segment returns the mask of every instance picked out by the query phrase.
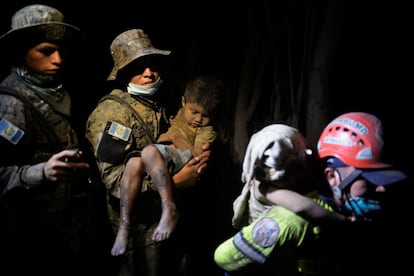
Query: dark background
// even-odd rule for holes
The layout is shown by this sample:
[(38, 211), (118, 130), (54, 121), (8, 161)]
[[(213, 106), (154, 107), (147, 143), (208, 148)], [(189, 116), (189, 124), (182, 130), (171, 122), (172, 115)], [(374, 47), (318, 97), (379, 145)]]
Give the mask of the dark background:
[[(392, 1), (293, 0), (289, 1), (260, 0), (243, 3), (213, 0), (207, 1), (134, 1), (119, 0), (111, 2), (57, 1), (8, 1), (2, 4), (0, 28), (0, 34), (9, 31), (11, 15), (26, 4), (41, 3), (56, 7), (64, 13), (68, 22), (80, 27), (84, 36), (82, 50), (69, 66), (73, 96), (77, 104), (75, 114), (81, 124), (101, 96), (108, 93), (106, 79), (112, 68), (112, 60), (109, 49), (112, 40), (120, 33), (131, 28), (143, 28), (156, 48), (172, 50), (172, 65), (175, 83), (179, 92), (188, 79), (199, 73), (211, 72), (221, 77), (228, 87), (225, 103), (226, 110), (222, 118), (222, 146), (217, 157), (211, 165), (205, 183), (193, 191), (188, 204), (200, 212), (195, 218), (192, 230), (196, 245), (211, 250), (231, 232), (230, 219), (232, 214), (231, 203), (240, 190), (240, 173), (239, 166), (250, 135), (256, 130), (272, 122), (287, 122), (300, 129), (314, 148), (318, 137), (325, 124), (343, 112), (364, 111), (377, 115), (384, 123), (385, 137), (384, 160), (394, 163), (410, 175), (413, 167), (412, 124), (412, 71), (410, 37), (412, 33), (411, 21), (412, 15), (408, 2)], [(8, 74), (10, 68), (1, 65), (1, 76)], [(200, 235), (207, 235), (203, 245), (198, 244)]]
[[(80, 98), (80, 118), (87, 116), (99, 97), (106, 93), (106, 79), (112, 67), (109, 45), (118, 34), (130, 28), (142, 28), (148, 33), (155, 47), (172, 50), (174, 79), (180, 89), (192, 75), (204, 72), (213, 72), (221, 77), (228, 84), (227, 111), (227, 139), (236, 152), (236, 161), (240, 159), (251, 132), (270, 122), (285, 121), (299, 128), (308, 138), (311, 144), (315, 144), (318, 135), (326, 122), (342, 112), (355, 111), (373, 112), (383, 120), (386, 134), (385, 158), (409, 169), (412, 164), (411, 158), (406, 158), (412, 151), (408, 134), (410, 130), (410, 86), (409, 40), (410, 26), (408, 13), (410, 9), (402, 2), (380, 1), (307, 1), (303, 0), (281, 1), (257, 1), (249, 3), (228, 3), (216, 0), (206, 1), (130, 1), (120, 0), (109, 3), (90, 4), (83, 1), (18, 1), (6, 1), (1, 10), (0, 33), (9, 31), (11, 15), (26, 4), (41, 3), (56, 7), (64, 13), (68, 22), (80, 27), (84, 36), (83, 49), (72, 63), (71, 67), (73, 83), (80, 87), (73, 93), (75, 98)], [(271, 80), (290, 93), (297, 94), (299, 90), (306, 95), (297, 105), (302, 107), (292, 111), (279, 109), (270, 115), (272, 107), (264, 108), (260, 101), (268, 102), (275, 92)], [(256, 114), (241, 123), (234, 120), (248, 106), (240, 106), (236, 98), (243, 93), (243, 87), (256, 90), (258, 81), (262, 83), (260, 87), (261, 99), (255, 108)], [(313, 89), (323, 90), (322, 103), (316, 108), (310, 92), (315, 85), (303, 82), (318, 63), (316, 59), (322, 55), (325, 67), (320, 86)], [(242, 128), (243, 139), (239, 144), (230, 136), (241, 133), (237, 128)], [(8, 74), (8, 65), (0, 67), (1, 76)], [(321, 34), (326, 26), (333, 26), (329, 34)], [(324, 44), (324, 38), (331, 46), (325, 48), (313, 46)], [(274, 64), (263, 68), (263, 61)], [(278, 101), (278, 105), (285, 105), (283, 99)], [(257, 74), (259, 69), (269, 73)], [(264, 111), (266, 115), (257, 115)], [(250, 60), (261, 60), (255, 63)]]

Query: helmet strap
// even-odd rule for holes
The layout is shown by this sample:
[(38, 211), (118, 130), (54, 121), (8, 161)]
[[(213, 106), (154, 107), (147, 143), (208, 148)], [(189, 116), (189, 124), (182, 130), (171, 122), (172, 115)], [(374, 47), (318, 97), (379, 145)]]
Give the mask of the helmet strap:
[(357, 178), (362, 174), (362, 170), (356, 169), (354, 169), (340, 184), (338, 187), (339, 187), (340, 191), (342, 191), (348, 186)]
[(342, 197), (342, 193), (341, 189), (337, 186), (334, 186), (332, 189), (332, 190), (334, 194), (337, 198), (341, 198)]

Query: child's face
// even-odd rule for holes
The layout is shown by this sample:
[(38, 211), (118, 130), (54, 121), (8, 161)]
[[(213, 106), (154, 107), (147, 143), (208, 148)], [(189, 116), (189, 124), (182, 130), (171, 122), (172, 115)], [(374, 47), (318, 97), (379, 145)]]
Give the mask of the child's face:
[(184, 117), (187, 123), (193, 128), (202, 127), (209, 125), (211, 120), (209, 115), (207, 111), (201, 106), (195, 103), (193, 103), (183, 102), (184, 113)]

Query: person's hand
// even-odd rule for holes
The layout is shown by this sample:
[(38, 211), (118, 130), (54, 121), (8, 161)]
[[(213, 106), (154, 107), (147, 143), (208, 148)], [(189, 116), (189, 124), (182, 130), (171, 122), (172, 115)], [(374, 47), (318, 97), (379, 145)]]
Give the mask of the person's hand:
[(200, 176), (205, 172), (207, 168), (207, 164), (209, 160), (211, 153), (210, 145), (211, 144), (207, 143), (202, 146), (203, 152), (195, 158), (194, 158), (189, 162), (191, 166), (192, 165), (196, 166), (196, 171), (199, 175)]
[(206, 171), (209, 158), (211, 153), (210, 144), (207, 143), (203, 145), (203, 152), (199, 155), (189, 160), (180, 171), (173, 176), (174, 184), (176, 188), (184, 188), (194, 186), (196, 182), (200, 179), (201, 175)]
[(64, 150), (52, 156), (45, 164), (43, 171), (45, 179), (49, 181), (56, 181), (65, 179), (68, 175), (72, 173), (77, 169), (89, 169), (89, 164), (82, 161), (82, 151)]
[(172, 125), (174, 123), (175, 115), (171, 115), (170, 117), (169, 115), (169, 124)]

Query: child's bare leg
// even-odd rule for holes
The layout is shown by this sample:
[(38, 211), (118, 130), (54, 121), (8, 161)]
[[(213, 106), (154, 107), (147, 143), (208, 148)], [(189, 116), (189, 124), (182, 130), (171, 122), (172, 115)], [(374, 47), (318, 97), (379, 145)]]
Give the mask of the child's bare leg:
[(120, 217), (120, 223), (115, 241), (112, 248), (111, 253), (113, 256), (117, 256), (122, 255), (126, 252), (127, 244), (128, 246), (129, 232), (129, 221), (126, 217), (126, 210), (125, 206), (122, 202), (121, 204)]
[(170, 174), (162, 156), (156, 147), (151, 146), (145, 148), (142, 153), (144, 163), (159, 193), (162, 203), (162, 214), (159, 223), (152, 236), (153, 240), (158, 242), (169, 238), (175, 227), (178, 221), (179, 215), (173, 199), (172, 182)]
[(141, 185), (141, 178), (144, 171), (144, 166), (140, 157), (132, 157), (127, 163), (122, 177), (120, 183), (120, 219), (119, 226), (116, 238), (113, 246), (111, 252), (112, 255), (115, 256), (121, 255), (125, 253), (127, 248), (129, 236), (129, 232), (131, 216), (131, 212), (133, 208), (133, 204), (139, 192)]
[(176, 209), (175, 203), (171, 201), (167, 200), (162, 202), (162, 214), (158, 225), (154, 232), (152, 237), (154, 241), (161, 241), (169, 238), (175, 227), (178, 221), (179, 215)]

